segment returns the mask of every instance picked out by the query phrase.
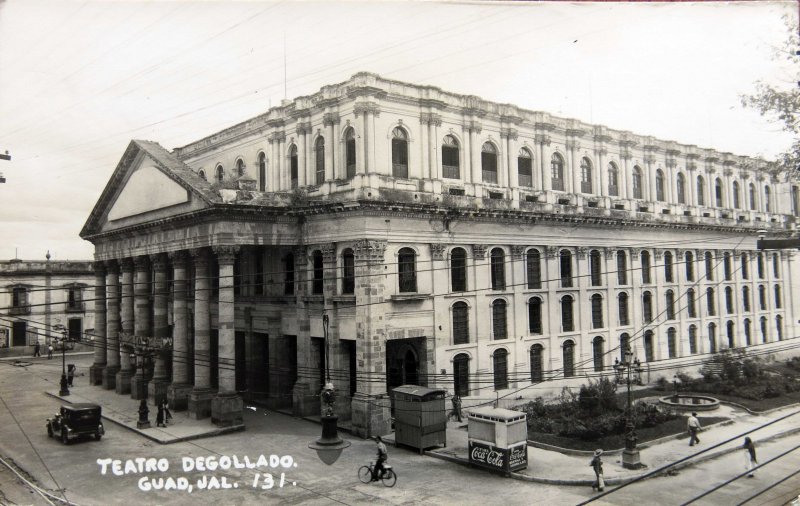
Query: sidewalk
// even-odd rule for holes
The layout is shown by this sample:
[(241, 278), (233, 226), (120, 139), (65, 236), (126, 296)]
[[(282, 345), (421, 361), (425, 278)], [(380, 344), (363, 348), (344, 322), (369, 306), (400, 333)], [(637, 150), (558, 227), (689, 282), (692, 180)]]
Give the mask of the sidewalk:
[[(675, 470), (739, 450), (745, 437), (740, 434), (800, 409), (797, 405), (787, 407), (764, 414), (751, 414), (739, 408), (721, 405), (719, 409), (703, 415), (730, 417), (730, 421), (707, 428), (700, 433), (700, 443), (690, 448), (688, 444), (688, 435), (667, 438), (639, 445), (642, 463), (647, 467), (637, 470), (622, 468), (621, 449), (603, 453), (605, 483), (612, 485), (628, 482), (663, 466), (699, 452), (738, 435), (733, 441), (670, 468)], [(573, 485), (590, 486), (595, 479), (590, 465), (591, 451), (584, 455), (569, 454), (528, 445), (528, 468), (510, 476), (517, 479), (556, 485)], [(447, 437), (447, 447), (426, 451), (426, 455), (468, 465), (468, 434), (466, 420), (462, 423), (448, 422)], [(800, 413), (750, 434), (756, 445), (774, 439), (800, 432)]]

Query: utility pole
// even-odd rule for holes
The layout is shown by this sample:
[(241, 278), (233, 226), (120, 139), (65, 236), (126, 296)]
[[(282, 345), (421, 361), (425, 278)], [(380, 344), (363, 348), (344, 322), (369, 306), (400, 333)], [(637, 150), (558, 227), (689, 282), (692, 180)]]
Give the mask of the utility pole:
[[(0, 160), (4, 160), (9, 161), (11, 160), (11, 156), (8, 151), (7, 149), (4, 153), (5, 154), (0, 154)], [(7, 181), (6, 180), (2, 173), (0, 171), (0, 183), (4, 183)]]

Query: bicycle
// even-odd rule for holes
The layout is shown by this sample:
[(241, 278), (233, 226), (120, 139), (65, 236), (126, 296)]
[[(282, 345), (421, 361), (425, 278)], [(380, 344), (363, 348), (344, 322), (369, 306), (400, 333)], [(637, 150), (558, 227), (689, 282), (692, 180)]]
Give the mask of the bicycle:
[(383, 464), (384, 472), (380, 477), (374, 477), (375, 461), (372, 461), (369, 466), (363, 465), (358, 472), (358, 477), (362, 483), (370, 483), (373, 481), (382, 481), (383, 485), (387, 487), (393, 487), (397, 480), (397, 476), (390, 465), (385, 463)]

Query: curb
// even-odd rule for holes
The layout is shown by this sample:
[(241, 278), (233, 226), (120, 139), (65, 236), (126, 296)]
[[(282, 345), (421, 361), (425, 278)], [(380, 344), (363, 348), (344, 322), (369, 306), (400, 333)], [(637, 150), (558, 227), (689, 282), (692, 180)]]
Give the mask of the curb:
[[(183, 442), (222, 435), (235, 432), (244, 431), (246, 428), (244, 424), (227, 427), (218, 428), (204, 433), (179, 437), (175, 437), (167, 441), (162, 440), (155, 437), (140, 429), (134, 428), (127, 425), (104, 414), (100, 416), (106, 420), (131, 431), (137, 433), (150, 440), (160, 444), (165, 445)], [(72, 405), (73, 402), (46, 391), (44, 393), (49, 396)]]

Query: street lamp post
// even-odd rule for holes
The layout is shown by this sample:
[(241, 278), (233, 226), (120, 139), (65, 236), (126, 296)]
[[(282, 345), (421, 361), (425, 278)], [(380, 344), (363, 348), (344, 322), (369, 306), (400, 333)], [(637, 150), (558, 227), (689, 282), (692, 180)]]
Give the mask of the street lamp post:
[(322, 434), (320, 438), (307, 446), (316, 451), (320, 459), (327, 465), (332, 465), (339, 457), (344, 449), (350, 446), (350, 442), (341, 439), (338, 434), (338, 417), (335, 413), (334, 406), (336, 398), (335, 390), (330, 378), (328, 335), (329, 319), (327, 314), (323, 314), (323, 325), (325, 356), (325, 384), (320, 394), (324, 406), (321, 418), (322, 426)]
[(60, 382), (60, 387), (59, 396), (66, 396), (70, 395), (68, 387), (68, 382), (66, 372), (65, 358), (65, 354), (67, 338), (67, 329), (60, 329), (63, 334), (62, 341), (62, 374)]
[(614, 367), (618, 383), (622, 382), (623, 375), (627, 376), (625, 382), (627, 386), (627, 402), (625, 420), (625, 446), (622, 457), (623, 467), (630, 469), (637, 469), (642, 467), (639, 450), (636, 445), (637, 438), (633, 416), (631, 384), (634, 381), (631, 376), (634, 369), (639, 370), (638, 361), (634, 361), (633, 356), (633, 352), (628, 344), (624, 352), (624, 359), (622, 362), (616, 361)]

